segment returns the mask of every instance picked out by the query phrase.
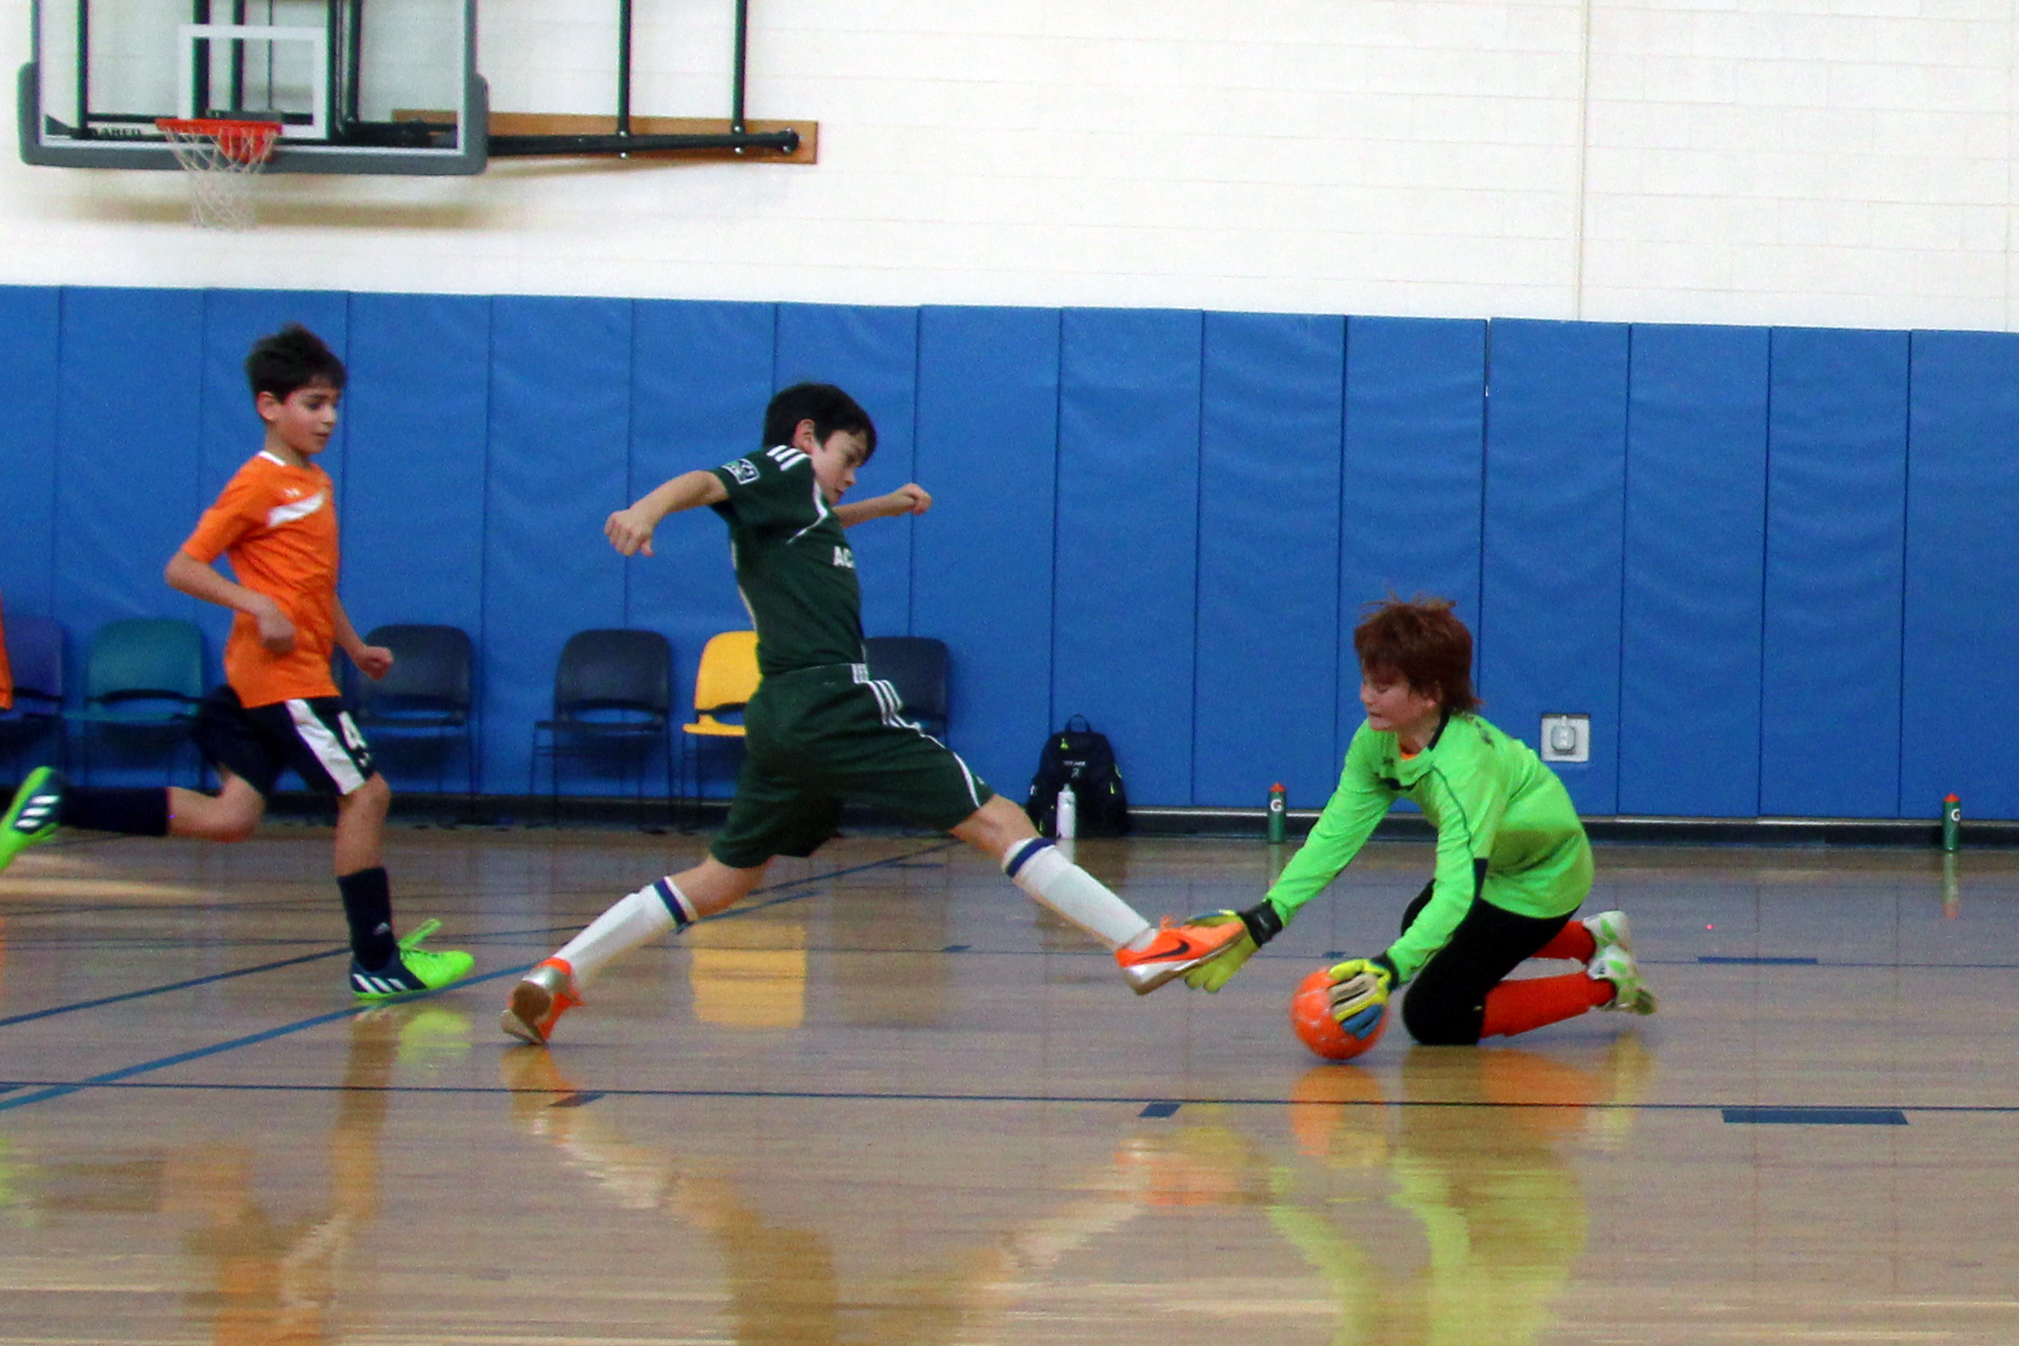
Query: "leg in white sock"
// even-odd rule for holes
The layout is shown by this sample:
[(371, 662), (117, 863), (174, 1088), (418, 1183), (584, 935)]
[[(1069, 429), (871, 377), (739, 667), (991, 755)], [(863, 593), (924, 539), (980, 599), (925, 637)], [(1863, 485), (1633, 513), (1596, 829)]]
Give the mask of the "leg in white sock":
[(1043, 838), (1035, 838), (1013, 847), (1002, 859), (1004, 870), (1020, 888), (1044, 905), (1112, 948), (1144, 948), (1156, 933), (1151, 924), (1092, 875), (1065, 857), (1058, 847)]
[(615, 903), (553, 955), (570, 964), (578, 993), (612, 960), (692, 920), (691, 907), (671, 878), (662, 878)]

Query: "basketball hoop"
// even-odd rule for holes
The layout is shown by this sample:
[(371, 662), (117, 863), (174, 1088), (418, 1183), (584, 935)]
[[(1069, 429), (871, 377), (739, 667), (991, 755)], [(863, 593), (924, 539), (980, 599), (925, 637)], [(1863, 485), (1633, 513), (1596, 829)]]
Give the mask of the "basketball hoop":
[(155, 123), (165, 135), (180, 167), (188, 173), (192, 194), (192, 220), (202, 227), (229, 230), (251, 229), (256, 222), (250, 182), (267, 164), (283, 128), (279, 123), (246, 120), (162, 118)]

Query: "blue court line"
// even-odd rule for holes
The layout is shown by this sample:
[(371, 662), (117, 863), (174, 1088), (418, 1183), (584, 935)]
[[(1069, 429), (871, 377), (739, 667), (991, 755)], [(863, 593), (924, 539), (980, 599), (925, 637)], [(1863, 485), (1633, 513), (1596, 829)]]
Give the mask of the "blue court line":
[(1143, 1118), (1167, 1118), (1174, 1115), (1183, 1104), (1169, 1101), (1149, 1104), (1142, 1109), (1138, 1115)]
[(181, 981), (173, 983), (0, 1018), (0, 1028), (49, 1017), (147, 997), (264, 972), (280, 968), (347, 955), (348, 948), (337, 948), (303, 956)]
[[(1383, 1100), (1339, 1101), (1257, 1096), (1196, 1096), (1176, 1099), (1133, 1095), (1004, 1093), (896, 1092), (730, 1088), (632, 1088), (613, 1086), (590, 1090), (516, 1089), (501, 1085), (404, 1085), (360, 1086), (338, 1083), (169, 1082), (103, 1078), (97, 1080), (13, 1082), (13, 1086), (74, 1092), (88, 1088), (235, 1093), (373, 1093), (406, 1096), (508, 1097), (531, 1093), (587, 1102), (604, 1098), (695, 1100), (767, 1100), (788, 1102), (959, 1103), (1054, 1105), (1114, 1105), (1177, 1110), (1188, 1104), (1260, 1107), (1307, 1106), (1403, 1110), (1661, 1113), (1784, 1113), (1808, 1124), (1831, 1114), (1940, 1114), (2002, 1116), (2019, 1115), (2019, 1104), (1929, 1104), (1897, 1108), (1834, 1108), (1799, 1105), (1767, 1108), (1706, 1103), (1656, 1103), (1648, 1104)], [(285, 1035), (295, 1028), (285, 1027), (249, 1039), (187, 1054), (193, 1058), (238, 1045)], [(305, 1027), (359, 1011), (344, 1011), (300, 1026)], [(507, 975), (517, 969), (490, 974), (481, 980)], [(0, 1099), (0, 1111), (11, 1105)]]
[(1819, 959), (1815, 957), (1783, 956), (1698, 955), (1697, 962), (1703, 964), (1785, 965), (1819, 965)]
[(1723, 1120), (1729, 1124), (1870, 1125), (1908, 1125), (1906, 1113), (1901, 1109), (1870, 1108), (1792, 1107), (1728, 1107), (1723, 1110)]
[[(62, 1097), (85, 1088), (120, 1084), (130, 1078), (350, 1018), (376, 1005), (353, 1006), (221, 1043), (111, 1071), (79, 1081), (48, 1084), (24, 1096), (0, 1098), (0, 1112)], [(933, 853), (956, 843), (947, 840), (914, 852), (780, 884), (757, 892), (779, 891), (781, 895), (766, 902), (731, 909), (703, 919), (707, 921), (726, 919), (819, 895), (825, 889), (815, 886), (832, 879)], [(526, 972), (533, 964), (521, 964), (455, 982), (454, 987), (466, 987)], [(100, 1003), (161, 993), (176, 987), (161, 987), (110, 998)], [(443, 993), (431, 992), (402, 998), (398, 1003), (410, 1003)], [(235, 973), (183, 983), (189, 986), (242, 973)]]
[[(255, 1045), (335, 1022), (339, 1022), (380, 1007), (376, 1004), (356, 1005), (234, 1039), (103, 1073), (80, 1081), (52, 1084), (25, 1095), (10, 1098), (0, 1097), (0, 1112), (65, 1096), (87, 1088), (118, 1084), (131, 1078), (244, 1047)], [(528, 964), (454, 982), (453, 987), (465, 987), (507, 976), (523, 974)], [(408, 1004), (438, 996), (450, 988), (442, 991), (419, 993), (392, 1003)]]

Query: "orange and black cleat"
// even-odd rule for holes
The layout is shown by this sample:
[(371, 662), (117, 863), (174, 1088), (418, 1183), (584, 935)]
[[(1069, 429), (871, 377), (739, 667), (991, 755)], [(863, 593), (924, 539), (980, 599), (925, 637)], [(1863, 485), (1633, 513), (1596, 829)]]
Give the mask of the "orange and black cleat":
[(1114, 956), (1125, 980), (1137, 995), (1146, 994), (1168, 981), (1208, 962), (1231, 949), (1247, 933), (1244, 924), (1237, 920), (1214, 925), (1176, 924), (1166, 916), (1152, 942), (1142, 949), (1117, 948)]

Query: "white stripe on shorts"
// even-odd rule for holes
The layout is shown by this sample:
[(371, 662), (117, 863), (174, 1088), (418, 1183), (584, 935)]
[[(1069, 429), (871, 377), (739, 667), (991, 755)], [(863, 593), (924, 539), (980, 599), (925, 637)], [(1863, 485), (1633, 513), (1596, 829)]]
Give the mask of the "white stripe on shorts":
[[(869, 689), (878, 701), (882, 723), (888, 727), (911, 730), (921, 737), (944, 748), (945, 744), (924, 731), (921, 725), (900, 715), (902, 701), (894, 685), (887, 680), (872, 679), (865, 664), (850, 665), (854, 682)], [(947, 748), (948, 754), (953, 758), (963, 774), (969, 796), (977, 808), (981, 807), (976, 778), (960, 755)]]
[(298, 735), (332, 779), (341, 795), (347, 796), (365, 784), (365, 779), (346, 747), (317, 715), (307, 700), (291, 698), (286, 703)]

